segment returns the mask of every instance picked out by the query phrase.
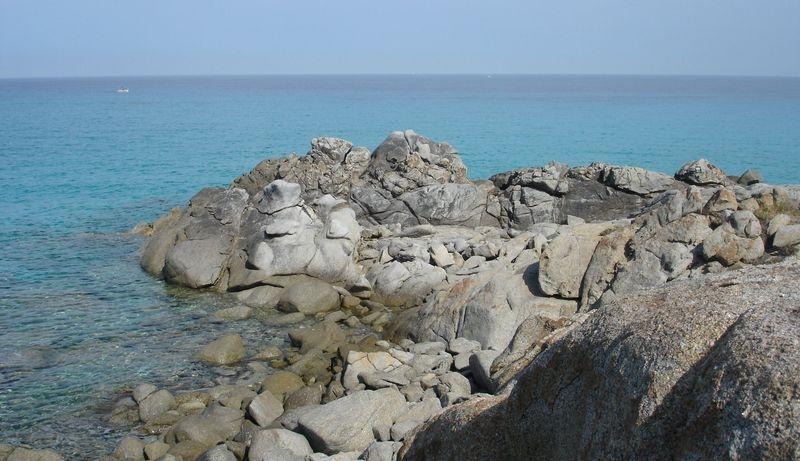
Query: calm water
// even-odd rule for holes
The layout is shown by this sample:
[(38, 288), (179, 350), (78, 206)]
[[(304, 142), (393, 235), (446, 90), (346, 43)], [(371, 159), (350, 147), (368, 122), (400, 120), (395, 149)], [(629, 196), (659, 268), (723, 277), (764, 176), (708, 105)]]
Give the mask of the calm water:
[[(144, 380), (177, 387), (208, 381), (213, 375), (191, 356), (210, 337), (234, 326), (208, 323), (206, 314), (231, 302), (223, 296), (173, 289), (141, 273), (136, 262), (141, 240), (123, 233), (140, 220), (151, 220), (205, 185), (224, 185), (263, 158), (293, 151), (304, 153), (312, 136), (333, 134), (373, 148), (390, 130), (412, 128), (435, 139), (448, 140), (459, 149), (474, 178), (517, 167), (538, 165), (554, 159), (575, 165), (597, 160), (640, 166), (671, 173), (688, 160), (704, 155), (731, 174), (757, 166), (770, 183), (800, 183), (800, 79), (613, 77), (442, 77), (410, 76), (402, 77), (263, 77), (0, 80), (0, 183), (3, 214), (0, 231), (0, 440), (54, 446), (65, 454), (107, 451), (119, 434), (99, 432), (111, 397), (125, 386)], [(238, 325), (249, 344), (281, 343), (283, 335), (251, 321)], [(132, 88), (129, 94), (114, 93), (122, 85)]]

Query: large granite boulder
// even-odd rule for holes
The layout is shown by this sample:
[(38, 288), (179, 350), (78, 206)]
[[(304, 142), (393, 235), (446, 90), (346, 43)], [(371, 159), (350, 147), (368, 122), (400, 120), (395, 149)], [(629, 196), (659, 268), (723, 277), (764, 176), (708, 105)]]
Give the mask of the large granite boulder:
[(800, 332), (800, 294), (795, 286), (800, 274), (800, 262), (796, 260), (668, 283), (653, 289), (629, 294), (600, 309), (560, 341), (547, 348), (522, 370), (514, 386), (501, 396), (474, 399), (445, 411), (406, 441), (398, 459), (482, 460), (495, 459), (793, 459), (800, 450), (799, 401), (800, 349), (797, 343)]
[(387, 388), (374, 391), (360, 391), (326, 404), (311, 409), (303, 413), (298, 422), (298, 431), (305, 434), (314, 449), (329, 454), (355, 451), (362, 453), (374, 440), (373, 427), (381, 425), (391, 426), (395, 419), (407, 410), (405, 398), (396, 388)]

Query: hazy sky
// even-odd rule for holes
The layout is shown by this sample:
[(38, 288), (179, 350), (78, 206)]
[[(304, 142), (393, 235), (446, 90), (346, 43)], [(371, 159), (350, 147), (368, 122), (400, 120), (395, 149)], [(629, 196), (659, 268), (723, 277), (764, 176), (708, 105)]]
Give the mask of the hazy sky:
[(0, 77), (126, 75), (348, 73), (534, 73), (800, 75), (800, 0), (265, 0), (134, 0), (0, 0)]

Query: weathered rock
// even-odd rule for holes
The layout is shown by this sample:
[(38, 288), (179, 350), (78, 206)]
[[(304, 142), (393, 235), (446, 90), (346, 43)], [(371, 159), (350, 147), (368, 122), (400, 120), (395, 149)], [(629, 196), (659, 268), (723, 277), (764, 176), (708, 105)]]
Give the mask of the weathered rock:
[(477, 341), (470, 340), (466, 338), (460, 337), (462, 338), (455, 338), (449, 341), (447, 348), (448, 351), (454, 355), (470, 352), (474, 352), (481, 349), (481, 344)]
[(374, 441), (372, 429), (375, 425), (384, 424), (391, 425), (396, 417), (406, 410), (405, 400), (400, 392), (390, 387), (374, 391), (360, 391), (321, 406), (315, 407), (300, 417), (298, 430), (307, 436), (312, 447), (321, 452), (328, 453), (355, 451), (362, 452)]
[(134, 461), (139, 460), (144, 460), (144, 448), (145, 444), (139, 439), (135, 437), (129, 436), (122, 439), (118, 444), (114, 452), (115, 456), (127, 461), (128, 460)]
[(607, 167), (601, 172), (600, 177), (601, 182), (620, 190), (640, 195), (647, 195), (665, 191), (670, 189), (675, 188), (674, 181), (669, 177), (660, 173), (653, 172), (637, 167), (619, 167), (614, 166)]
[(748, 186), (753, 184), (760, 183), (764, 180), (762, 175), (758, 170), (748, 169), (737, 179), (737, 183), (744, 186)]
[(719, 188), (707, 202), (703, 209), (703, 213), (708, 214), (717, 214), (726, 211), (735, 211), (738, 207), (738, 202), (734, 193), (730, 189), (724, 188)]
[(711, 185), (724, 185), (727, 179), (723, 171), (718, 168), (705, 159), (700, 159), (688, 163), (682, 166), (675, 174), (675, 179), (691, 184), (704, 186)]
[(155, 385), (148, 383), (142, 383), (137, 386), (133, 389), (132, 394), (133, 399), (137, 402), (141, 402), (145, 398), (157, 390), (157, 388)]
[(228, 321), (237, 321), (249, 319), (252, 314), (252, 309), (247, 306), (234, 306), (236, 307), (225, 308), (217, 311), (213, 313), (213, 316), (218, 319)]
[(501, 351), (487, 350), (483, 350), (474, 353), (470, 358), (470, 369), (475, 380), (481, 388), (490, 391), (494, 391), (494, 385), (491, 378), (491, 370), (494, 360), (500, 355)]
[(307, 315), (313, 315), (322, 312), (328, 312), (339, 308), (339, 293), (329, 284), (317, 279), (310, 278), (296, 283), (288, 287), (282, 294), (277, 307), (284, 312), (301, 312)]
[(777, 230), (773, 238), (773, 246), (781, 249), (788, 248), (800, 245), (800, 225), (786, 225)]
[(187, 441), (180, 442), (172, 446), (165, 457), (171, 456), (173, 460), (185, 460), (183, 459), (197, 460), (209, 447), (201, 443), (190, 440), (185, 440)]
[(211, 447), (236, 435), (241, 429), (244, 413), (240, 410), (214, 404), (205, 409), (202, 413), (184, 417), (165, 434), (165, 441), (172, 445), (187, 441), (191, 441), (199, 444), (201, 449), (197, 455)]
[(538, 282), (541, 289), (546, 295), (575, 299), (579, 299), (581, 284), (596, 247), (600, 239), (600, 234), (607, 229), (608, 225), (585, 224), (573, 227), (570, 232), (558, 236), (546, 246), (539, 262)]
[(337, 348), (339, 344), (345, 341), (345, 332), (334, 322), (325, 321), (308, 328), (301, 328), (289, 331), (289, 336), (293, 344), (300, 346), (300, 353), (306, 353), (315, 349), (329, 351), (333, 351)]
[(170, 448), (169, 444), (157, 440), (153, 442), (149, 443), (144, 446), (144, 451), (146, 459), (151, 460), (155, 460), (160, 458), (168, 452)]
[(304, 460), (306, 456), (310, 455), (314, 452), (309, 445), (308, 441), (301, 435), (285, 429), (271, 429), (256, 432), (253, 436), (248, 453), (248, 459), (251, 461), (261, 461)]
[(442, 413), (420, 431), (402, 448), (399, 459), (475, 460), (482, 459), (520, 459), (533, 453), (544, 459), (690, 459), (790, 459), (800, 450), (800, 430), (796, 424), (798, 396), (795, 392), (800, 374), (800, 350), (797, 346), (800, 322), (795, 312), (800, 306), (800, 295), (795, 286), (800, 270), (797, 259), (781, 263), (676, 282), (626, 296), (596, 312), (571, 333), (542, 352), (524, 369), (510, 392), (497, 397), (475, 399)]
[(319, 385), (305, 386), (287, 395), (284, 405), (286, 410), (307, 406), (320, 404), (325, 390)]
[(392, 261), (384, 265), (374, 265), (368, 272), (366, 276), (374, 291), (373, 299), (388, 306), (401, 306), (418, 304), (422, 300), (437, 287), (441, 286), (448, 276), (442, 268), (433, 266), (425, 262), (416, 259), (407, 262)]
[(237, 461), (236, 456), (224, 445), (219, 445), (212, 448), (203, 453), (197, 461)]
[(244, 357), (245, 353), (244, 344), (241, 337), (237, 334), (226, 334), (211, 342), (202, 349), (199, 356), (201, 360), (216, 365), (226, 365), (235, 363), (241, 361)]
[(371, 444), (364, 452), (362, 456), (365, 461), (394, 461), (394, 456), (402, 444), (398, 442), (393, 442), (389, 441), (383, 442), (376, 441)]
[(175, 406), (175, 399), (169, 391), (164, 389), (152, 393), (139, 402), (139, 415), (141, 420), (146, 423), (154, 421), (165, 412)]
[(284, 408), (281, 402), (269, 391), (266, 391), (253, 398), (248, 407), (248, 412), (255, 422), (260, 426), (264, 427), (268, 426), (283, 414)]
[(535, 313), (556, 318), (570, 315), (578, 310), (576, 301), (541, 297), (533, 294), (532, 287), (535, 282), (528, 276), (504, 271), (486, 271), (477, 276), (460, 281), (447, 290), (434, 293), (421, 308), (409, 309), (393, 320), (387, 331), (393, 338), (408, 337), (418, 341), (436, 341), (447, 342), (460, 337), (478, 341), (484, 349), (503, 350), (511, 340), (516, 329), (524, 320)]
[(770, 237), (774, 237), (777, 232), (782, 228), (790, 224), (791, 223), (791, 219), (788, 215), (784, 214), (777, 214), (770, 220), (768, 224), (767, 235)]
[[(703, 241), (702, 248), (702, 254), (708, 260), (713, 260), (718, 261), (724, 265), (729, 266), (740, 261), (747, 262), (756, 262), (764, 253), (764, 245), (760, 236), (748, 237), (744, 236), (744, 230), (738, 231), (733, 225), (734, 219), (732, 219), (718, 227)], [(758, 228), (760, 235), (760, 224)]]
[(267, 377), (262, 383), (261, 392), (269, 392), (279, 400), (282, 401), (285, 395), (289, 394), (305, 386), (302, 380), (297, 374), (287, 371), (277, 371), (277, 372)]

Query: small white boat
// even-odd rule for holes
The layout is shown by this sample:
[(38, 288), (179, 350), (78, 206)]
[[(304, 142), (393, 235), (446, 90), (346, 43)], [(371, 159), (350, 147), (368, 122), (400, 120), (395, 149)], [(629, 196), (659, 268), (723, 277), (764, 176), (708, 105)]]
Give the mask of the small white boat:
[(121, 87), (115, 91), (118, 93), (129, 93), (129, 88), (125, 87)]

